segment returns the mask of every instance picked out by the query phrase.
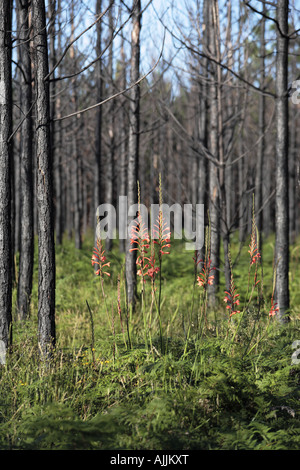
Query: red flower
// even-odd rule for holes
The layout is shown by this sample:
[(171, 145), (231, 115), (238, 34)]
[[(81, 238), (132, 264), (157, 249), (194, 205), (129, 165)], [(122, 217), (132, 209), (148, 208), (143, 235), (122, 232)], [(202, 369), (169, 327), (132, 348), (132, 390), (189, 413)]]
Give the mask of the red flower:
[(250, 246), (249, 244), (250, 250), (248, 250), (248, 252), (250, 255), (250, 264), (252, 265), (256, 263), (261, 257), (260, 253), (259, 253), (255, 243), (254, 245), (250, 244)]
[(154, 278), (155, 275), (158, 271), (159, 273), (159, 267), (153, 267), (147, 270), (147, 274), (150, 278)]
[[(147, 260), (147, 262), (144, 266), (143, 276), (148, 276), (152, 279), (154, 280), (155, 276), (156, 273), (160, 271), (160, 268), (155, 266), (156, 262), (154, 254), (149, 257), (145, 257), (145, 260)], [(138, 275), (142, 276), (142, 271), (140, 270), (139, 269)]]
[[(209, 256), (207, 262), (205, 259), (202, 271), (198, 276), (197, 279), (198, 286), (206, 288), (207, 285), (213, 285), (214, 278), (214, 274), (210, 274), (215, 268), (211, 268), (211, 260)], [(201, 260), (197, 261), (197, 256), (195, 256), (194, 261), (196, 265), (202, 261), (204, 260)]]
[(97, 247), (94, 248), (93, 253), (91, 260), (92, 266), (99, 265), (99, 269), (94, 273), (97, 275), (103, 276), (103, 274), (105, 274), (110, 277), (110, 273), (103, 271), (104, 266), (105, 267), (110, 267), (110, 262), (106, 263), (105, 264), (106, 258), (104, 255), (105, 251), (103, 248), (101, 239), (97, 239)]
[(210, 275), (206, 281), (205, 276), (205, 274), (204, 273), (200, 273), (200, 274), (197, 278), (197, 282), (200, 287), (205, 285), (206, 282), (207, 282), (208, 285), (213, 285), (214, 277), (214, 275)]
[(137, 275), (141, 277), (144, 282), (145, 282), (144, 276), (147, 274), (146, 270), (149, 266), (147, 262), (148, 258), (146, 257), (148, 250), (150, 247), (150, 240), (149, 236), (148, 231), (143, 222), (142, 217), (139, 210), (137, 220), (135, 220), (132, 226), (131, 233), (132, 231), (132, 236), (130, 240), (131, 245), (135, 244), (137, 245), (129, 250), (132, 251), (136, 250), (138, 253), (136, 263), (139, 268), (137, 271)]
[(150, 245), (150, 241), (147, 229), (144, 224), (142, 220), (140, 212), (138, 214), (138, 220), (134, 220), (131, 230), (131, 236), (130, 243), (131, 245), (135, 244), (138, 245), (134, 248), (131, 248), (130, 251), (132, 251), (136, 250), (141, 252), (141, 253), (145, 251), (145, 249), (148, 249)]
[(226, 291), (225, 292), (224, 302), (228, 304), (226, 307), (230, 312), (230, 318), (234, 315), (241, 312), (238, 310), (236, 310), (236, 306), (240, 305), (239, 295), (240, 294), (236, 293), (236, 288), (234, 284), (233, 274), (231, 274), (230, 288), (230, 292)]
[(251, 235), (248, 253), (250, 254), (250, 264), (251, 266), (256, 263), (258, 262), (258, 261), (261, 257), (261, 255), (258, 250), (257, 243), (258, 234), (257, 229), (254, 212), (254, 201), (253, 204), (253, 209), (252, 224)]
[(279, 304), (275, 303), (275, 305), (272, 297), (271, 302), (271, 308), (269, 312), (269, 316), (271, 317), (275, 316), (278, 311), (279, 311), (279, 307), (277, 305)]
[(167, 225), (167, 224), (164, 220), (162, 212), (160, 209), (158, 219), (158, 223), (153, 226), (157, 228), (153, 230), (153, 238), (157, 238), (158, 241), (153, 240), (155, 241), (153, 242), (159, 246), (159, 252), (160, 256), (166, 254), (170, 254), (170, 251), (164, 251), (165, 248), (169, 248), (171, 247), (170, 240), (171, 234), (170, 229)]

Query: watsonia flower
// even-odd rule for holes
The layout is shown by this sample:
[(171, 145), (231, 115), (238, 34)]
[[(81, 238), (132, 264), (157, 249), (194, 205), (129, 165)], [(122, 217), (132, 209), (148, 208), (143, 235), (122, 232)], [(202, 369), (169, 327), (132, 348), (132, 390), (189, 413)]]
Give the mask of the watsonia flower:
[(198, 276), (197, 279), (197, 283), (200, 287), (204, 287), (206, 290), (207, 285), (213, 285), (214, 278), (214, 274), (211, 274), (212, 272), (215, 268), (211, 266), (211, 260), (209, 257), (207, 261), (205, 258), (204, 262), (200, 259), (197, 263), (203, 262), (203, 267), (201, 272)]
[(133, 222), (131, 230), (131, 235), (130, 244), (135, 246), (129, 250), (132, 251), (137, 251), (137, 258), (136, 263), (139, 269), (137, 271), (137, 275), (141, 276), (143, 280), (147, 272), (148, 266), (149, 268), (147, 253), (148, 255), (148, 250), (150, 246), (150, 240), (149, 236), (148, 231), (142, 219), (141, 213), (139, 211), (137, 219)]
[(249, 247), (248, 253), (250, 254), (250, 265), (256, 264), (261, 257), (261, 255), (259, 251), (258, 252), (257, 241), (256, 226), (254, 225), (252, 229), (251, 237)]
[(279, 310), (278, 304), (276, 302), (275, 305), (272, 297), (271, 302), (271, 308), (269, 312), (269, 316), (272, 317), (276, 315)]
[(254, 201), (254, 195), (253, 197), (253, 206), (251, 235), (248, 253), (250, 254), (250, 266), (257, 263), (258, 261), (261, 257), (261, 255), (258, 249), (258, 232), (256, 224), (255, 216)]
[(208, 285), (213, 285), (215, 276), (213, 272), (216, 268), (211, 266), (211, 258), (210, 235), (210, 224), (206, 229), (205, 246), (206, 246), (204, 259), (200, 259), (198, 250), (195, 250), (195, 254), (193, 258), (194, 262), (195, 269), (195, 273), (197, 272), (198, 266), (201, 263), (202, 268), (201, 271), (197, 277), (197, 284), (202, 287), (206, 290)]
[(104, 270), (103, 268), (108, 267), (110, 267), (110, 262), (106, 262), (105, 251), (103, 248), (102, 242), (100, 238), (98, 238), (97, 241), (97, 247), (94, 248), (92, 258), (91, 260), (92, 266), (98, 266), (98, 270), (94, 272), (96, 273), (95, 274), (100, 276), (103, 277), (103, 274), (110, 276), (110, 273)]
[(240, 304), (239, 295), (235, 286), (233, 274), (232, 265), (230, 256), (230, 252), (229, 254), (229, 258), (231, 270), (230, 288), (229, 291), (230, 292), (226, 291), (225, 292), (224, 302), (227, 303), (226, 307), (229, 311), (229, 319), (234, 315), (241, 312), (239, 311), (241, 310), (237, 310), (237, 306)]
[(166, 254), (170, 254), (170, 251), (163, 251), (167, 248), (171, 248), (170, 240), (171, 234), (170, 229), (164, 219), (162, 210), (160, 208), (157, 222), (154, 226), (153, 233), (154, 243), (158, 245), (159, 251), (159, 256), (165, 255)]
[(171, 237), (171, 233), (170, 229), (165, 221), (162, 208), (163, 206), (162, 190), (161, 177), (161, 173), (159, 176), (159, 211), (157, 219), (153, 229), (153, 236), (154, 242), (158, 247), (158, 251), (159, 263), (161, 266), (162, 255), (170, 254), (170, 251), (163, 251), (167, 248), (171, 247), (170, 241)]

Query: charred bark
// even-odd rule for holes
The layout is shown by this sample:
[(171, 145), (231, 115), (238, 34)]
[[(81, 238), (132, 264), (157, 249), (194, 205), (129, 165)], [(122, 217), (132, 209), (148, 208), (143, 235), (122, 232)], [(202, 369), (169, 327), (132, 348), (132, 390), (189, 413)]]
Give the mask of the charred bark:
[[(138, 85), (131, 89), (130, 98), (129, 121), (128, 163), (127, 191), (128, 199), (128, 208), (138, 202), (137, 189), (139, 154), (139, 138), (140, 116), (140, 90)], [(140, 0), (133, 0), (132, 23), (133, 21), (131, 40), (131, 82), (133, 83), (137, 81), (139, 77), (140, 59), (140, 40), (141, 18), (141, 4)], [(134, 303), (136, 291), (136, 251), (130, 252), (130, 239), (127, 233), (126, 254), (126, 269), (127, 297), (128, 305), (134, 307)]]
[(11, 332), (12, 314), (11, 310), (12, 304), (12, 271), (11, 264), (12, 260), (11, 241), (11, 191), (10, 166), (12, 157), (10, 139), (12, 127), (12, 106), (11, 81), (11, 1), (0, 1), (0, 340), (3, 342), (6, 349), (10, 346), (12, 337)]
[(32, 110), (32, 88), (31, 65), (31, 58), (29, 38), (30, 38), (29, 19), (29, 0), (22, 1), (18, 0), (17, 5), (19, 43), (18, 48), (19, 58), (19, 62), (22, 68), (21, 81), (21, 106), (22, 112), (25, 117), (21, 130), (20, 184), (21, 184), (20, 190), (21, 194), (20, 203), (20, 253), (18, 283), (17, 300), (18, 315), (19, 319), (24, 320), (28, 317), (32, 290), (33, 262), (34, 251), (33, 196), (32, 154), (33, 148), (32, 143), (33, 137)]
[(279, 0), (277, 4), (277, 19), (279, 28), (277, 31), (277, 59), (276, 82), (276, 119), (277, 131), (276, 154), (276, 194), (275, 198), (276, 218), (276, 242), (275, 246), (276, 268), (276, 300), (278, 304), (278, 318), (280, 322), (285, 322), (288, 320), (289, 304), (289, 226), (288, 163), (288, 87), (288, 19), (289, 0)]
[(43, 357), (47, 359), (55, 345), (55, 257), (54, 234), (53, 193), (52, 182), (52, 169), (50, 139), (50, 116), (49, 83), (45, 78), (48, 74), (48, 55), (46, 25), (45, 8), (44, 0), (32, 0), (32, 23), (34, 42), (35, 76), (35, 121), (37, 188), (38, 232), (38, 324), (39, 346)]

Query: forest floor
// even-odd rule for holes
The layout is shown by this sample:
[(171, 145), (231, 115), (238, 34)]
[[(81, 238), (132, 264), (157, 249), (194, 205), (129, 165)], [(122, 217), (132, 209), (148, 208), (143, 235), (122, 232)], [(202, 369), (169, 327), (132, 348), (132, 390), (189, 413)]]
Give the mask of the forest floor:
[(104, 279), (104, 300), (99, 277), (95, 276), (91, 261), (94, 238), (87, 236), (80, 251), (74, 249), (74, 241), (66, 239), (62, 246), (57, 246), (56, 311), (57, 346), (51, 364), (40, 364), (37, 342), (37, 263), (35, 263), (34, 284), (30, 319), (24, 323), (13, 322), (13, 350), (7, 357), (6, 365), (0, 367), (0, 449), (45, 449), (212, 450), (298, 450), (300, 435), (300, 350), (297, 358), (297, 343), (300, 339), (299, 242), (291, 247), (290, 279), (291, 297), (291, 321), (284, 326), (270, 316), (274, 272), (273, 267), (274, 241), (272, 237), (263, 243), (263, 271), (258, 271), (259, 286), (263, 286), (263, 299), (260, 309), (255, 288), (248, 306), (249, 241), (245, 243), (238, 257), (239, 243), (233, 239), (231, 246), (235, 287), (239, 295), (241, 312), (229, 317), (224, 300), (224, 280), (222, 275), (219, 306), (204, 313), (201, 287), (195, 281), (193, 253), (185, 250), (183, 241), (173, 241), (170, 254), (162, 258), (161, 317), (152, 303), (151, 285), (147, 280), (144, 297), (140, 295), (136, 313), (127, 317), (124, 291), (124, 257), (115, 245), (111, 253), (106, 254), (111, 276)]

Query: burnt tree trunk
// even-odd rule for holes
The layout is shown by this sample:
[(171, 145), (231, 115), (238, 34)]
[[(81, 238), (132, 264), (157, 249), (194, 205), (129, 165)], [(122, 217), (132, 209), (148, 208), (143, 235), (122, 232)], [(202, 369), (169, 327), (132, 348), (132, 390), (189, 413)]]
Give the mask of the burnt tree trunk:
[[(73, 213), (73, 221), (75, 245), (76, 249), (82, 249), (82, 218), (80, 198), (80, 162), (78, 141), (79, 137), (80, 122), (81, 116), (76, 114), (72, 119), (73, 134), (71, 143), (72, 149), (72, 167), (71, 171), (72, 179)], [(77, 111), (78, 105), (78, 99), (76, 78), (72, 78), (72, 82), (71, 101), (73, 112)], [(74, 0), (72, 0), (71, 7), (71, 42), (73, 41), (75, 28), (74, 21)], [(70, 55), (73, 71), (74, 74), (76, 70), (76, 59), (74, 46), (72, 45), (70, 49)]]
[(22, 1), (18, 0), (17, 5), (19, 43), (18, 48), (19, 58), (19, 62), (22, 68), (21, 81), (21, 104), (22, 113), (25, 118), (21, 128), (20, 184), (21, 184), (20, 190), (21, 194), (20, 203), (20, 253), (18, 283), (17, 300), (18, 315), (19, 319), (24, 320), (28, 317), (32, 290), (33, 262), (34, 251), (33, 210), (33, 185), (32, 162), (32, 153), (33, 149), (32, 142), (33, 137), (32, 114), (31, 110), (32, 106), (31, 59), (30, 46), (29, 40), (30, 36), (29, 21), (29, 0)]
[[(219, 191), (218, 168), (215, 164), (209, 161), (208, 169), (209, 181), (209, 211), (211, 227), (211, 265), (216, 268), (214, 282), (208, 289), (210, 306), (216, 302), (216, 295), (218, 290), (219, 282), (220, 232), (220, 204)], [(209, 138), (209, 150), (216, 160), (219, 160), (219, 150), (218, 135), (219, 131), (218, 124), (218, 101), (217, 78), (217, 71), (215, 63), (210, 63), (210, 73), (209, 92), (210, 108), (209, 123), (210, 127)], [(209, 26), (209, 50), (213, 57), (216, 57), (215, 30), (213, 27), (213, 5), (207, 2), (207, 7), (209, 11), (208, 28)]]
[(276, 242), (275, 246), (276, 266), (276, 299), (279, 308), (278, 315), (278, 319), (282, 322), (288, 321), (289, 299), (289, 218), (288, 179), (288, 71), (288, 12), (289, 4), (288, 0), (279, 0), (277, 4), (277, 19), (278, 23), (277, 34), (277, 59), (276, 82), (276, 119), (277, 131), (276, 154), (276, 194), (275, 198), (276, 218)]
[[(56, 244), (61, 245), (63, 240), (64, 227), (63, 210), (63, 163), (62, 152), (63, 148), (62, 133), (62, 123), (58, 120), (55, 126), (54, 151), (53, 162), (55, 162), (54, 174), (55, 182), (55, 222)], [(62, 106), (60, 93), (61, 93), (62, 86), (60, 81), (58, 81), (55, 87), (57, 95), (55, 101), (54, 114), (58, 119), (61, 118), (62, 112)], [(58, 0), (57, 5), (57, 12), (56, 14), (58, 19), (57, 36), (57, 44), (56, 48), (60, 53), (62, 49), (61, 44), (61, 0)]]
[(223, 95), (222, 84), (221, 53), (220, 22), (218, 1), (214, 0), (212, 8), (213, 16), (212, 30), (214, 31), (215, 39), (215, 49), (217, 62), (216, 71), (217, 82), (216, 86), (217, 90), (217, 101), (216, 99), (217, 117), (218, 123), (216, 127), (217, 137), (217, 147), (215, 155), (218, 159), (220, 164), (218, 175), (219, 195), (220, 206), (219, 211), (221, 235), (222, 236), (224, 255), (224, 264), (225, 286), (227, 291), (230, 291), (231, 273), (231, 266), (229, 258), (230, 242), (230, 229), (228, 226), (229, 212), (230, 208), (227, 204), (227, 192), (230, 188), (226, 188), (226, 177), (225, 173), (226, 165), (223, 134), (224, 130), (222, 111)]
[[(201, 68), (201, 75), (204, 79), (199, 81), (198, 108), (199, 109), (198, 116), (198, 138), (204, 148), (208, 148), (208, 97), (207, 97), (209, 89), (208, 82), (208, 59), (204, 57)], [(197, 200), (198, 204), (204, 204), (205, 211), (207, 208), (207, 189), (208, 161), (204, 153), (199, 154), (198, 169), (198, 189)], [(209, 44), (209, 33), (207, 30), (206, 25), (208, 17), (208, 9), (207, 7), (203, 9), (203, 28), (202, 26), (203, 34), (203, 49), (206, 50)], [(203, 263), (205, 252), (205, 247), (203, 246), (198, 253), (198, 270), (201, 271), (203, 267)], [(207, 213), (206, 218), (207, 220)]]
[[(128, 200), (128, 208), (138, 202), (137, 188), (139, 153), (140, 99), (140, 90), (138, 85), (131, 89), (130, 97), (129, 120), (128, 164), (127, 190)], [(141, 4), (140, 0), (133, 0), (132, 22), (133, 22), (131, 38), (131, 82), (133, 83), (137, 81), (139, 77), (140, 59), (140, 40), (141, 18)], [(136, 251), (130, 252), (131, 246), (129, 237), (127, 233), (126, 254), (126, 269), (127, 297), (128, 305), (134, 307), (134, 302), (136, 290)]]
[[(96, 125), (95, 160), (94, 183), (93, 203), (95, 227), (95, 238), (96, 236), (96, 225), (97, 227), (96, 212), (98, 207), (102, 201), (103, 194), (102, 187), (102, 179), (101, 175), (102, 167), (102, 106), (98, 106), (96, 113)], [(96, 84), (97, 102), (101, 102), (103, 98), (103, 93), (102, 60), (101, 58), (97, 61), (96, 68)], [(97, 21), (96, 56), (99, 57), (101, 53), (102, 45), (102, 25), (101, 21)], [(101, 14), (102, 4), (102, 0), (96, 0), (96, 14), (97, 18)]]
[[(298, 155), (297, 146), (297, 115), (298, 111), (296, 106), (291, 106), (290, 112), (290, 126), (289, 124), (290, 131), (289, 138), (290, 136), (289, 145), (289, 236), (290, 244), (295, 243), (296, 239), (297, 204), (296, 181), (297, 153)], [(293, 77), (297, 76), (297, 54), (296, 50), (298, 46), (294, 43), (293, 50), (293, 54), (291, 58), (291, 76)], [(294, 31), (296, 28), (294, 23), (291, 24)]]
[[(55, 122), (55, 119), (61, 117), (61, 82), (55, 80), (56, 71), (54, 70), (51, 78), (53, 79), (50, 85), (50, 120), (51, 118), (50, 130), (51, 156), (53, 164), (54, 189), (55, 207), (55, 230), (56, 244), (62, 245), (63, 229), (62, 198), (62, 160), (61, 156), (62, 152), (62, 131), (61, 127), (62, 125), (60, 121)], [(61, 53), (61, 22), (60, 18), (61, 6), (61, 0), (51, 0), (49, 3), (48, 13), (49, 19), (49, 45), (50, 55), (49, 57), (50, 69), (53, 70), (56, 64), (57, 58), (57, 51)], [(59, 23), (56, 29), (56, 21)]]
[[(265, 148), (265, 96), (261, 92), (259, 95), (259, 140), (256, 167), (255, 196), (255, 202), (256, 224), (259, 232), (262, 233), (263, 223), (263, 215), (262, 211), (263, 199), (263, 188), (262, 181), (263, 167)], [(261, 19), (260, 46), (261, 63), (260, 72), (260, 86), (261, 90), (264, 90), (265, 84), (265, 19), (263, 15)], [(263, 14), (266, 14), (266, 6), (263, 4)], [(262, 247), (260, 241), (260, 252)], [(261, 242), (261, 237), (258, 238)]]
[(11, 153), (10, 139), (12, 127), (12, 105), (11, 82), (11, 2), (10, 0), (0, 2), (0, 340), (3, 342), (6, 349), (10, 346), (12, 337), (11, 333), (12, 311), (11, 313), (12, 301), (12, 271), (11, 264), (12, 260), (11, 243), (11, 181), (10, 177)]
[[(105, 202), (113, 206), (114, 198), (114, 160), (115, 146), (114, 123), (114, 102), (110, 101), (108, 109), (108, 150), (106, 168), (106, 198)], [(114, 1), (112, 1), (109, 11), (109, 40), (110, 42), (109, 47), (108, 70), (108, 90), (110, 95), (112, 96), (114, 92), (113, 73), (113, 45), (114, 23)], [(113, 245), (113, 241), (110, 234), (105, 241), (105, 246), (107, 251), (111, 251)], [(111, 214), (109, 211), (108, 218), (109, 227), (113, 222), (110, 218)]]
[(32, 25), (34, 42), (35, 74), (35, 120), (37, 188), (38, 234), (38, 329), (40, 351), (46, 360), (55, 344), (55, 260), (53, 197), (52, 178), (52, 169), (50, 139), (50, 116), (49, 83), (45, 78), (48, 74), (48, 55), (46, 25), (45, 8), (44, 0), (32, 0)]
[[(126, 98), (122, 96), (121, 117), (121, 124), (120, 136), (121, 140), (120, 153), (120, 173), (119, 175), (120, 181), (119, 196), (126, 196), (127, 167), (126, 142), (127, 142), (126, 123)], [(121, 81), (121, 89), (126, 89), (126, 64), (124, 48), (124, 40), (122, 39), (121, 55), (122, 67), (123, 67)], [(125, 253), (125, 248), (126, 244), (124, 238), (120, 238), (119, 248), (122, 253)]]

